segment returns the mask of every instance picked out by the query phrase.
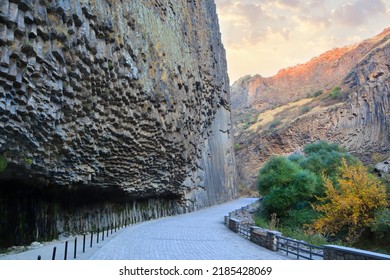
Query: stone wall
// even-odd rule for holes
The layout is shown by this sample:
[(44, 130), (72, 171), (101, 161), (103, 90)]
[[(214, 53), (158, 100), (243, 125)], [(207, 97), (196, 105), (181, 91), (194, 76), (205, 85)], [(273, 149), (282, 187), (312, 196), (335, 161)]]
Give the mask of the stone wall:
[[(258, 245), (273, 251), (279, 251), (284, 254), (288, 250), (289, 254), (295, 256), (300, 255), (296, 258), (313, 259), (336, 260), (390, 260), (390, 255), (352, 248), (334, 245), (316, 246), (311, 245), (306, 242), (284, 237), (281, 232), (259, 227), (253, 225), (249, 227), (247, 222), (234, 217), (235, 215), (248, 209), (252, 206), (257, 204), (257, 202), (247, 206), (228, 213), (230, 214), (224, 217), (224, 224), (231, 230), (236, 233), (238, 233), (252, 242)], [(241, 225), (244, 225), (250, 233), (244, 234), (240, 231)], [(278, 249), (278, 237), (280, 242)]]
[(352, 248), (334, 245), (326, 245), (323, 250), (324, 252), (324, 260), (390, 260), (390, 255), (382, 254), (369, 251)]
[(102, 189), (120, 193), (128, 201), (166, 199), (175, 201), (175, 213), (185, 212), (231, 199), (236, 196), (235, 179), (236, 175), (231, 133), (229, 83), (226, 64), (225, 51), (221, 42), (214, 0), (160, 0), (156, 1), (136, 0), (38, 0), (26, 1), (2, 0), (0, 6), (0, 155), (7, 159), (8, 167), (0, 175), (0, 182), (5, 190), (16, 184), (24, 187), (66, 190), (87, 187), (92, 191)]

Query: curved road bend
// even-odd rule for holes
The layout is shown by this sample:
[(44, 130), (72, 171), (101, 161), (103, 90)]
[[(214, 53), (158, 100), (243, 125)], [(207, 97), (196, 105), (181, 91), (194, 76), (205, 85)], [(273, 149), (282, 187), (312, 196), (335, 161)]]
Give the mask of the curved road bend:
[(259, 246), (247, 240), (227, 229), (223, 223), (223, 218), (228, 212), (249, 204), (256, 199), (250, 198), (242, 198), (237, 200), (205, 209), (186, 214), (168, 217), (133, 225), (127, 228), (116, 237), (108, 242), (92, 255), (90, 259), (97, 260), (252, 260), (263, 259), (267, 260), (288, 259), (283, 256)]

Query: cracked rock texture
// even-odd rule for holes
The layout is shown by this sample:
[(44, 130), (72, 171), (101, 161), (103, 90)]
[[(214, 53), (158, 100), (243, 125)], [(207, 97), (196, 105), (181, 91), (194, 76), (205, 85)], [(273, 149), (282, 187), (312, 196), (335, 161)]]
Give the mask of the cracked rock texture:
[(17, 180), (23, 184), (44, 185), (54, 188), (88, 187), (118, 190), (130, 199), (153, 199), (161, 197), (175, 198), (182, 212), (225, 201), (236, 196), (234, 159), (230, 118), (229, 89), (225, 53), (221, 40), (214, 1), (182, 0), (120, 0), (1, 0), (0, 8), (0, 152), (8, 161), (7, 169), (0, 174), (0, 183)]

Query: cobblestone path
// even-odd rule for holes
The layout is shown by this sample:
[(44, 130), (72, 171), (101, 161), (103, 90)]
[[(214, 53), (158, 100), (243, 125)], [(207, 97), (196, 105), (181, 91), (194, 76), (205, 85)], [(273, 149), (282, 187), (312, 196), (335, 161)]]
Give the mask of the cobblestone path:
[(226, 228), (223, 223), (223, 217), (230, 211), (237, 209), (254, 201), (254, 199), (248, 198), (244, 198), (191, 213), (181, 215), (163, 218), (134, 225), (127, 228), (116, 237), (108, 242), (92, 255), (90, 259), (103, 260), (144, 260), (148, 259), (165, 260), (249, 260), (264, 259), (268, 260), (281, 259), (286, 259), (284, 256), (261, 247), (239, 236)]

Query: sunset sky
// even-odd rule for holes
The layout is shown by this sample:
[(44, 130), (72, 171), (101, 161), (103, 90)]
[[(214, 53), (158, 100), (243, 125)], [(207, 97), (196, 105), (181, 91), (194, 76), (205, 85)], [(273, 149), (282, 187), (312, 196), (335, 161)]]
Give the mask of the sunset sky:
[(306, 62), (312, 58), (330, 49), (352, 44), (380, 33), (385, 28), (390, 26), (390, 0), (216, 0), (217, 7), (223, 42), (227, 52), (228, 70), (231, 84), (239, 78), (248, 74), (259, 74), (266, 77), (276, 74), (280, 69)]

